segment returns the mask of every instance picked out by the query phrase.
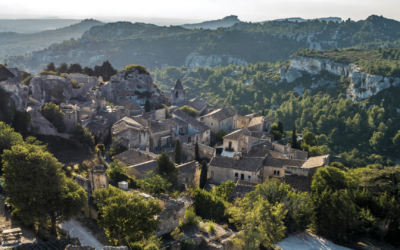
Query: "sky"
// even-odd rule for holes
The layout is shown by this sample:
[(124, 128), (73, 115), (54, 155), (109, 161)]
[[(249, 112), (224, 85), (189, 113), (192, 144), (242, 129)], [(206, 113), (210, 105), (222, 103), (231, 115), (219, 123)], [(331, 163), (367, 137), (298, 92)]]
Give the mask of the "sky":
[(340, 17), (344, 19), (360, 20), (374, 14), (393, 19), (400, 20), (398, 13), (400, 6), (400, 0), (167, 0), (113, 0), (109, 1), (101, 0), (69, 0), (61, 2), (44, 0), (0, 0), (0, 19), (17, 18), (29, 18), (52, 17), (79, 19), (92, 18), (105, 21), (154, 21), (153, 23), (168, 21), (172, 24), (185, 23), (192, 23), (200, 21), (219, 19), (229, 15), (237, 15), (240, 20), (254, 22), (293, 17), (298, 17), (309, 19), (323, 17)]

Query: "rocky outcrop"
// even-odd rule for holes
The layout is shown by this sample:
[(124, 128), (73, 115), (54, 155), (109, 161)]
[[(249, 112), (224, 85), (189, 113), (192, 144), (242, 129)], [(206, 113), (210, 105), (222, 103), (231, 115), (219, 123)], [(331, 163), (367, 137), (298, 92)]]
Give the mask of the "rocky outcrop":
[(193, 68), (194, 67), (201, 67), (199, 66), (212, 68), (219, 65), (226, 66), (231, 64), (236, 65), (243, 66), (247, 65), (247, 63), (244, 59), (236, 58), (233, 57), (229, 55), (219, 55), (203, 56), (196, 54), (192, 54), (187, 57), (185, 62), (185, 66)]
[(66, 78), (54, 75), (39, 75), (34, 77), (31, 81), (30, 85), (31, 93), (32, 91), (31, 97), (39, 101), (44, 101), (44, 103), (53, 102), (59, 104), (63, 102), (68, 103), (72, 96), (72, 83)]
[(59, 133), (52, 123), (47, 120), (40, 112), (40, 107), (38, 106), (29, 106), (28, 108), (27, 106), (27, 111), (30, 115), (31, 120), (30, 129), (32, 131), (37, 134), (48, 135), (59, 136), (64, 138), (69, 139), (69, 135), (66, 133)]
[(163, 92), (154, 86), (153, 80), (149, 74), (138, 69), (134, 68), (134, 69), (128, 71), (122, 70), (115, 75), (111, 77), (110, 81), (106, 84), (101, 86), (101, 95), (106, 98), (107, 101), (121, 100), (127, 98), (135, 102), (140, 105), (144, 105), (148, 98), (152, 103), (159, 104), (166, 103), (167, 100)]
[[(306, 72), (311, 75), (316, 75), (324, 71), (334, 75), (347, 77), (351, 79), (351, 83), (347, 91), (347, 97), (351, 98), (355, 101), (362, 100), (370, 97), (381, 91), (390, 87), (396, 87), (400, 85), (400, 78), (386, 77), (375, 75), (371, 75), (361, 71), (355, 64), (347, 64), (337, 63), (331, 60), (318, 58), (313, 58), (294, 56), (291, 60), (291, 64), (289, 68), (280, 70), (281, 78), (281, 83), (285, 80), (290, 83), (294, 81), (298, 78), (302, 77), (302, 72)], [(311, 88), (316, 88), (324, 85), (329, 84), (329, 87), (334, 87), (334, 82), (328, 81), (320, 81), (316, 84), (312, 84)], [(301, 89), (298, 87), (297, 92)]]
[(0, 86), (9, 96), (13, 100), (15, 104), (15, 109), (18, 111), (24, 111), (27, 105), (28, 96), (29, 92), (29, 88), (21, 82), (23, 80), (19, 78), (18, 68), (12, 68), (0, 67)]

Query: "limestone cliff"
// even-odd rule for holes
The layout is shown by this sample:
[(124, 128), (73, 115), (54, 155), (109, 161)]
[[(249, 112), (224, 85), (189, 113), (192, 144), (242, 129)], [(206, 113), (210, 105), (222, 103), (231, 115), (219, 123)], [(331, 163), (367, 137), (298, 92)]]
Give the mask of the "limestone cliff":
[(66, 78), (54, 75), (37, 75), (31, 80), (30, 87), (32, 93), (31, 97), (38, 101), (42, 101), (42, 100), (46, 103), (51, 102), (58, 103), (67, 102), (71, 99), (72, 93), (72, 83)]
[(226, 66), (231, 64), (236, 65), (243, 66), (247, 65), (247, 63), (244, 59), (236, 58), (233, 57), (229, 55), (217, 55), (203, 56), (196, 54), (192, 54), (186, 57), (185, 66), (193, 68), (194, 67), (208, 67), (210, 68), (215, 67), (219, 65)]
[(29, 92), (29, 88), (23, 84), (18, 72), (18, 68), (14, 68), (0, 67), (0, 88), (6, 91), (6, 92), (15, 103), (15, 107), (17, 111), (24, 111), (27, 105), (28, 94)]
[(355, 101), (362, 100), (370, 97), (383, 90), (392, 86), (396, 87), (400, 85), (400, 78), (387, 77), (376, 75), (371, 75), (361, 71), (355, 64), (347, 64), (337, 63), (331, 60), (318, 58), (312, 58), (295, 56), (291, 58), (291, 63), (288, 69), (280, 69), (281, 81), (292, 82), (298, 78), (302, 77), (302, 72), (306, 72), (312, 75), (320, 74), (323, 70), (338, 76), (344, 76), (351, 79), (351, 83), (347, 91), (347, 97), (351, 98)]

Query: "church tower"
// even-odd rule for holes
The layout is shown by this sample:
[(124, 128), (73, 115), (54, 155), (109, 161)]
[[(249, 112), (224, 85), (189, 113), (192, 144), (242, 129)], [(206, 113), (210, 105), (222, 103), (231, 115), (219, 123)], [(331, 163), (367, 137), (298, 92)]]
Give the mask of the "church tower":
[(184, 89), (182, 84), (179, 78), (176, 83), (174, 88), (171, 89), (171, 104), (178, 104), (186, 101), (186, 89)]

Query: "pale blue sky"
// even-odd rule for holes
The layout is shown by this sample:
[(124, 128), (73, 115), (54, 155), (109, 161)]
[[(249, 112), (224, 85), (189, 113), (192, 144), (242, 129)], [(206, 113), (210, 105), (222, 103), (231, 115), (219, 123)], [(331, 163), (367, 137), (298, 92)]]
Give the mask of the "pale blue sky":
[(313, 18), (335, 16), (345, 19), (350, 17), (354, 20), (364, 19), (372, 14), (382, 15), (388, 18), (399, 20), (400, 0), (139, 0), (69, 0), (53, 1), (43, 0), (0, 0), (1, 19), (8, 18), (51, 16), (57, 16), (61, 18), (91, 18), (113, 20), (147, 20), (147, 18), (165, 18), (186, 21), (194, 22), (198, 20), (207, 20), (218, 19), (231, 14), (238, 15), (242, 21), (261, 21), (292, 17)]

